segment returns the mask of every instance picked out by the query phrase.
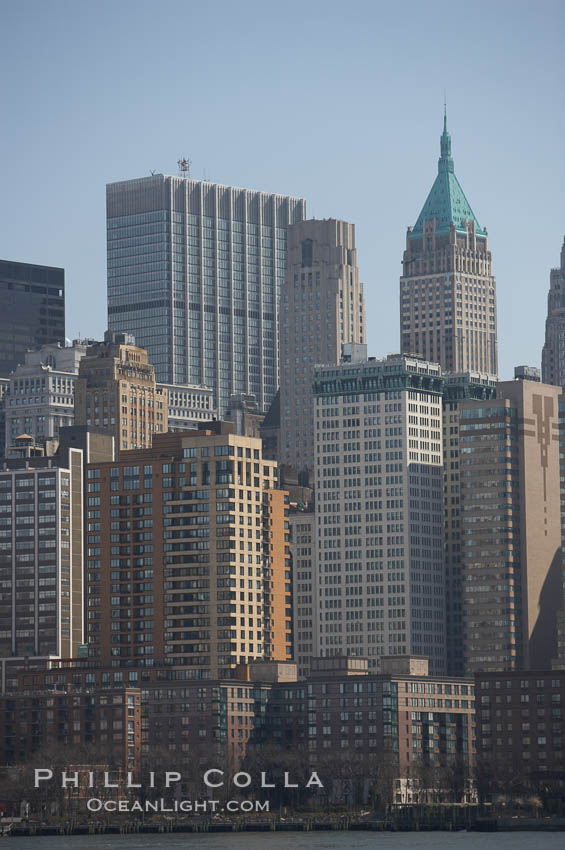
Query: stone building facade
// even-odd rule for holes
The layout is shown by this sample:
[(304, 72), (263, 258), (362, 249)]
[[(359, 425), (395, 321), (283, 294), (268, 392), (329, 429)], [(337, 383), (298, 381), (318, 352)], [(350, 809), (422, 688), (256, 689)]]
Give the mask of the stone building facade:
[(559, 440), (559, 388), (528, 379), (518, 379), (497, 384), (496, 399), (461, 402), (460, 453), (461, 534), (464, 586), (464, 633), (466, 670), (487, 671), (549, 668), (557, 651), (557, 615), (562, 602), (561, 512)]
[(548, 310), (546, 324), (545, 342), (542, 354), (542, 379), (545, 383), (561, 386), (565, 391), (565, 240), (564, 238), (560, 258), (560, 266), (551, 270), (550, 277), (550, 288), (548, 296)]
[(314, 448), (312, 378), (315, 364), (340, 363), (343, 344), (365, 343), (366, 326), (364, 294), (358, 267), (354, 225), (333, 219), (303, 221), (289, 227), (287, 273), (281, 292), (280, 319), (280, 430), (279, 463), (300, 470), (314, 468)]
[(403, 272), (400, 282), (400, 331), (402, 352), (440, 363), (444, 372), (459, 372), (476, 371), (496, 376), (498, 369), (496, 301), (496, 288), (486, 230), (480, 226), (455, 175), (451, 149), (451, 139), (445, 117), (437, 177), (414, 227), (408, 229), (403, 260)]

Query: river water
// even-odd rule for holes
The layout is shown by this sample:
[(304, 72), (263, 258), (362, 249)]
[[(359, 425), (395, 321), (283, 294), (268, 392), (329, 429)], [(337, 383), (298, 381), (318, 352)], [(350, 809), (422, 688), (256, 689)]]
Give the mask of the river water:
[(546, 850), (562, 850), (565, 844), (563, 833), (524, 832), (518, 833), (413, 832), (391, 833), (368, 832), (364, 833), (332, 832), (314, 833), (273, 833), (261, 834), (253, 833), (226, 835), (161, 835), (42, 837), (7, 838), (1, 842), (2, 850), (453, 850), (531, 850), (539, 848)]

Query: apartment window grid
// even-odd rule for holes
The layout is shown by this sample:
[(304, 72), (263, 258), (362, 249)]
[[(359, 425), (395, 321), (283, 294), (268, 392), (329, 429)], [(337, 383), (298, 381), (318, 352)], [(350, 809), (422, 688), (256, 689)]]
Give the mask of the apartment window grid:
[(443, 511), (442, 474), (441, 396), (412, 389), (318, 397), (315, 404), (316, 452), (317, 515), (319, 647), (321, 654), (368, 654), (371, 666), (376, 668), (378, 655), (414, 652), (430, 655), (439, 669), (443, 668), (443, 609), (442, 540)]

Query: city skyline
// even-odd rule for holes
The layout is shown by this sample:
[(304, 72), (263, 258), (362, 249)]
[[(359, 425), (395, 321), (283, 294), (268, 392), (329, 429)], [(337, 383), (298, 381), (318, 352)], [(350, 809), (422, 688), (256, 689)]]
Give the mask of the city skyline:
[[(226, 7), (219, 29), (207, 11), (167, 2), (155, 21), (149, 5), (122, 3), (116, 11), (100, 3), (95, 14), (53, 1), (46, 9), (33, 2), (33, 25), (17, 5), (7, 4), (7, 29), (12, 35), (5, 60), (12, 73), (8, 110), (15, 131), (2, 141), (4, 160), (12, 165), (5, 179), (5, 204), (0, 254), (7, 259), (63, 266), (67, 272), (67, 336), (102, 336), (105, 326), (104, 192), (106, 183), (141, 176), (153, 170), (175, 175), (178, 156), (191, 156), (193, 178), (209, 177), (221, 184), (305, 197), (309, 216), (339, 218), (354, 222), (367, 297), (368, 349), (379, 356), (399, 349), (396, 288), (405, 236), (434, 175), (445, 88), (458, 175), (481, 225), (488, 228), (498, 286), (501, 379), (509, 378), (517, 361), (539, 365), (543, 338), (548, 270), (557, 264), (562, 237), (564, 168), (559, 156), (564, 120), (557, 108), (562, 65), (563, 8), (549, 1), (540, 10), (513, 3), (514, 32), (507, 33), (508, 3), (479, 5), (476, 20), (469, 22), (463, 10), (444, 15), (441, 2), (427, 15), (414, 4), (406, 21), (401, 13), (360, 3), (356, 13), (368, 23), (336, 73), (331, 61), (343, 24), (336, 5), (317, 21), (318, 3), (300, 10), (301, 32), (282, 22), (281, 45), (265, 42), (272, 23), (268, 9), (255, 16), (255, 3), (247, 4), (241, 21)], [(177, 32), (167, 56), (157, 50), (157, 60), (140, 74), (139, 59), (154, 34), (169, 31), (173, 23)], [(348, 122), (334, 121), (335, 106), (343, 97), (348, 105)], [(196, 31), (214, 33), (209, 52), (194, 41)], [(526, 249), (516, 252), (516, 230), (527, 223)], [(257, 124), (244, 118), (252, 104), (264, 104)], [(187, 109), (170, 113), (180, 89), (185, 93)], [(474, 40), (473, 62), (463, 63), (461, 50)], [(19, 227), (30, 202), (36, 212), (26, 228)], [(434, 53), (426, 48), (432, 36), (442, 40), (442, 50)], [(45, 67), (44, 34), (50, 35), (50, 65)], [(286, 133), (290, 115), (304, 130)], [(228, 85), (230, 67), (238, 68), (237, 85)], [(315, 30), (311, 57), (302, 50)], [(21, 65), (23, 37), (31, 60)], [(427, 73), (415, 83), (424, 59)], [(35, 124), (44, 129), (39, 145)], [(297, 88), (308, 77), (308, 91)], [(165, 124), (167, 110), (176, 120)], [(458, 73), (470, 63), (471, 74)]]
[[(94, 0), (0, 0), (6, 31), (1, 60), (6, 79), (0, 259), (0, 835), (42, 835), (117, 832), (114, 816), (132, 811), (125, 831), (229, 831), (230, 812), (271, 812), (269, 829), (498, 829), (531, 811), (539, 821), (565, 814), (565, 180), (562, 81), (565, 77), (565, 6), (562, 0), (476, 0), (472, 10), (441, 0), (428, 4), (288, 0), (283, 9), (253, 0), (199, 4), (190, 0)], [(38, 785), (64, 766), (59, 792)], [(205, 778), (230, 772), (233, 801), (226, 788)], [(233, 824), (233, 831), (265, 827), (254, 819)], [(259, 790), (265, 795), (259, 807), (242, 798)], [(201, 772), (208, 794), (198, 794), (194, 781)]]

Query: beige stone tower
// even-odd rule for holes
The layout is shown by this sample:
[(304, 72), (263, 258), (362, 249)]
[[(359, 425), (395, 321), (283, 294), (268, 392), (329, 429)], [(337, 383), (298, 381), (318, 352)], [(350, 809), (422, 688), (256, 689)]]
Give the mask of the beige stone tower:
[(491, 254), (488, 248), (487, 231), (479, 225), (455, 175), (451, 149), (451, 140), (444, 117), (444, 129), (441, 139), (441, 154), (438, 164), (438, 174), (415, 226), (408, 230), (403, 262), (403, 272), (400, 282), (400, 320), (401, 348), (404, 353), (420, 355), (428, 360), (440, 363), (444, 372), (478, 372), (497, 375), (496, 287), (491, 265)]
[(496, 399), (461, 402), (460, 426), (461, 474), (461, 543), (464, 584), (464, 625), (466, 669), (472, 672), (479, 670), (549, 669), (557, 650), (556, 618), (562, 596), (559, 433), (559, 388), (531, 378), (537, 371), (519, 367), (517, 380), (498, 383)]
[(81, 362), (75, 388), (75, 424), (96, 426), (115, 436), (115, 444), (118, 451), (151, 447), (153, 434), (167, 432), (168, 415), (167, 390), (156, 386), (154, 368), (148, 361), (147, 351), (135, 345), (132, 335), (106, 331), (103, 342), (90, 346)]
[(289, 226), (287, 272), (281, 294), (280, 311), (280, 462), (300, 470), (313, 468), (314, 437), (313, 432), (312, 377), (314, 364), (340, 363), (342, 343), (365, 343), (365, 302), (357, 264), (354, 225), (335, 219), (305, 221)]

